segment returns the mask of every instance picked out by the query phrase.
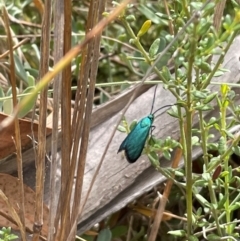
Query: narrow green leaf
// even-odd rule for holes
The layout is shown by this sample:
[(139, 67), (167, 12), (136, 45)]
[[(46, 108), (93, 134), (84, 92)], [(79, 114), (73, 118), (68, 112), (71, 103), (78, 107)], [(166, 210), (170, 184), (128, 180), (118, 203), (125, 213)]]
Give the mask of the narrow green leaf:
[(202, 176), (203, 180), (207, 181), (211, 180), (211, 177), (209, 173), (202, 173)]
[(126, 128), (124, 126), (120, 125), (119, 125), (117, 129), (118, 129), (118, 131), (125, 133), (126, 133)]
[(149, 54), (150, 58), (154, 58), (155, 56), (158, 52), (160, 43), (160, 39), (159, 38), (155, 40), (150, 47), (149, 52)]
[(121, 236), (126, 235), (127, 231), (128, 231), (128, 227), (126, 226), (118, 226), (116, 227), (111, 230), (112, 234), (112, 239), (116, 238), (120, 238)]
[(164, 77), (165, 81), (169, 81), (171, 78), (171, 74), (169, 70), (165, 65), (164, 67), (163, 67), (161, 72), (163, 77)]
[(14, 54), (14, 58), (15, 66), (16, 73), (20, 78), (22, 80), (27, 84), (28, 83), (27, 80), (27, 75), (23, 65), (20, 60), (18, 56)]
[(35, 79), (39, 77), (39, 71), (35, 69), (29, 68), (25, 68), (26, 72), (30, 72), (28, 73), (35, 78)]
[(178, 111), (177, 107), (175, 106), (174, 106), (169, 110), (167, 112), (168, 114), (173, 117), (178, 118), (179, 118)]
[(104, 229), (102, 230), (101, 230), (98, 236), (97, 241), (111, 241), (112, 237), (112, 234), (110, 230), (108, 229)]
[(195, 146), (193, 145), (198, 145), (199, 143), (199, 137), (195, 136), (192, 136), (192, 145)]
[(35, 86), (35, 80), (33, 76), (29, 74), (31, 73), (27, 72), (27, 78), (28, 86), (30, 87), (31, 86)]
[[(23, 106), (22, 105), (20, 111), (19, 109), (18, 117), (21, 118), (22, 118), (30, 112), (33, 108), (35, 104), (35, 102), (38, 96), (38, 92), (37, 94), (34, 94), (33, 98), (26, 104), (28, 105)], [(32, 95), (33, 95), (32, 91), (36, 88), (32, 86), (33, 87), (30, 87), (26, 88), (23, 92), (23, 94), (30, 93)], [(21, 105), (21, 103), (25, 97), (21, 97), (23, 98), (20, 98), (20, 100), (19, 104)]]
[(138, 11), (140, 11), (147, 19), (151, 19), (152, 22), (156, 24), (160, 24), (162, 21), (158, 18), (160, 17), (156, 16), (155, 12), (151, 11), (145, 4), (140, 4), (138, 7)]
[(193, 93), (192, 94), (195, 98), (200, 99), (206, 99), (207, 98), (207, 94), (201, 91), (195, 90), (191, 92)]
[(154, 168), (155, 166), (155, 168), (159, 166), (159, 163), (157, 154), (154, 152), (152, 152), (148, 154), (148, 159), (149, 157), (150, 163), (151, 163)]
[(220, 137), (218, 144), (218, 148), (219, 154), (223, 154), (226, 150), (227, 148), (226, 141), (224, 137)]
[[(1, 86), (0, 87), (0, 98), (6, 97), (5, 96), (5, 95), (3, 90)], [(0, 101), (0, 111), (4, 110), (3, 109), (3, 101)]]
[(171, 156), (170, 152), (165, 150), (164, 152), (163, 150), (163, 155), (167, 160), (171, 160)]
[(126, 18), (126, 19), (128, 22), (132, 22), (136, 21), (136, 20), (135, 16), (131, 14), (132, 15), (128, 15)]
[(177, 230), (173, 231), (169, 231), (168, 234), (179, 237), (185, 237), (186, 235), (186, 234), (185, 230)]
[(188, 240), (191, 241), (198, 241), (199, 240), (198, 237), (191, 235)]
[(129, 128), (130, 130), (130, 131), (134, 129), (138, 122), (136, 121), (138, 120), (133, 120), (135, 121), (131, 121), (133, 122), (131, 123)]
[(204, 105), (200, 105), (195, 107), (196, 110), (206, 111), (215, 109), (210, 105), (208, 104)]
[(202, 195), (198, 194), (195, 195), (195, 196), (198, 201), (204, 206), (208, 206), (209, 208), (210, 204)]
[(210, 126), (218, 122), (218, 119), (214, 117), (211, 117), (208, 123), (207, 122), (207, 126)]
[(204, 72), (202, 73), (211, 73), (212, 70), (211, 65), (206, 62), (201, 62), (201, 64), (197, 66)]
[(11, 115), (13, 111), (13, 106), (12, 99), (8, 99), (4, 101), (3, 102), (3, 112), (8, 115)]
[(208, 33), (207, 35), (207, 39), (206, 46), (207, 49), (212, 48), (213, 45), (214, 47), (214, 44), (216, 40), (215, 41), (215, 37), (212, 33)]
[(221, 237), (217, 235), (212, 233), (212, 234), (207, 235), (207, 240), (212, 241), (217, 241), (221, 240)]
[(200, 25), (199, 23), (199, 28), (197, 29), (197, 33), (200, 37), (201, 36), (207, 33), (208, 32), (210, 27), (211, 27), (212, 23), (212, 22), (206, 20), (202, 20), (201, 23)]
[(232, 212), (239, 209), (240, 207), (240, 203), (238, 202), (233, 203), (235, 204), (230, 205), (229, 210), (231, 212)]
[(240, 156), (240, 147), (238, 146), (236, 146), (232, 148), (233, 152), (238, 156)]
[(229, 175), (229, 171), (223, 171), (220, 176), (223, 177), (228, 176)]
[(218, 93), (216, 92), (213, 93), (209, 95), (208, 94), (206, 98), (203, 102), (204, 104), (208, 104), (210, 102), (216, 97)]
[(201, 216), (203, 211), (202, 208), (203, 207), (199, 207), (197, 210), (196, 214), (197, 216)]

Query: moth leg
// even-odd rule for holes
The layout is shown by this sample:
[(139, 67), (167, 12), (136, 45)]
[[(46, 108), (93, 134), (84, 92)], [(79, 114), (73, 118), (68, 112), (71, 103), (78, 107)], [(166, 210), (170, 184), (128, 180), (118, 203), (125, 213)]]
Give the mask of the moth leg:
[(152, 133), (156, 127), (157, 126), (151, 126), (151, 135), (152, 137)]

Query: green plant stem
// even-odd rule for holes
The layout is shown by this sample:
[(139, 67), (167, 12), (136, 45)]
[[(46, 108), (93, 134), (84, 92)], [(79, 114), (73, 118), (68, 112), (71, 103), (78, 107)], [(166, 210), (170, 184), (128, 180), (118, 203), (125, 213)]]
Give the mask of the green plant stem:
[(216, 161), (214, 165), (208, 168), (207, 172), (210, 172), (215, 169), (218, 165), (222, 163), (222, 160), (224, 160), (232, 154), (232, 148), (236, 146), (237, 146), (240, 141), (240, 135), (235, 139), (233, 140), (231, 144), (225, 152), (221, 155), (220, 155), (218, 159), (220, 160)]
[[(131, 27), (127, 21), (123, 18), (122, 17), (122, 22), (125, 28), (129, 34), (138, 50), (139, 50), (145, 59), (146, 63), (147, 63), (151, 66), (153, 63), (149, 55), (145, 50), (142, 45), (139, 39), (134, 33)], [(155, 72), (159, 77), (161, 79), (163, 83), (167, 85), (168, 83), (168, 82), (161, 73), (155, 65), (153, 68), (153, 69)], [(175, 90), (171, 89), (169, 89), (174, 96), (178, 99), (180, 99), (180, 96), (178, 96)]]
[[(234, 199), (234, 201), (233, 199), (230, 205), (230, 207), (236, 204), (236, 202), (239, 202), (240, 198), (240, 194), (238, 194)], [(218, 219), (221, 220), (226, 214), (227, 213), (223, 212), (219, 215)], [(234, 223), (232, 221), (229, 223)], [(226, 223), (225, 225), (227, 225)], [(235, 191), (235, 188), (234, 189)]]
[[(231, 213), (229, 207), (230, 202), (229, 197), (229, 160), (229, 156), (226, 156), (224, 160), (224, 172), (225, 170), (228, 174), (224, 176), (225, 181), (224, 186), (226, 200), (224, 205), (226, 214), (226, 221), (228, 224), (231, 220)], [(224, 130), (226, 130), (226, 117), (227, 105), (225, 105), (225, 95), (224, 97), (223, 102), (221, 110), (221, 129), (223, 130), (221, 134), (224, 139), (224, 143), (228, 142), (227, 141), (227, 137), (226, 134)], [(226, 228), (226, 232), (229, 236), (231, 233), (231, 225), (227, 225)]]
[(188, 9), (189, 5), (189, 1), (185, 0), (183, 0), (182, 3), (183, 8), (187, 18), (190, 18), (190, 14)]
[(192, 212), (193, 214), (192, 207), (192, 160), (192, 112), (193, 114), (192, 105), (192, 97), (191, 92), (193, 87), (192, 86), (192, 81), (193, 75), (192, 77), (193, 65), (195, 56), (195, 52), (197, 43), (195, 36), (197, 36), (196, 29), (197, 31), (197, 24), (195, 20), (194, 24), (193, 31), (190, 41), (190, 49), (189, 53), (190, 53), (188, 61), (187, 78), (187, 91), (186, 96), (187, 94), (186, 100), (187, 104), (186, 111), (186, 124), (187, 128), (186, 133), (186, 151), (186, 164), (186, 190), (187, 212), (187, 234), (189, 239), (192, 234), (192, 225), (193, 227), (192, 218)]
[[(180, 131), (180, 135), (181, 139), (180, 140), (180, 144), (182, 145), (182, 149), (185, 150), (187, 149), (186, 144), (186, 139), (184, 125), (184, 119), (182, 111), (182, 109), (178, 104), (177, 106), (178, 113), (179, 119), (178, 117)], [(177, 70), (179, 66), (175, 64), (175, 74), (176, 86), (180, 85), (179, 84), (178, 81), (178, 77)], [(184, 165), (186, 166), (186, 160), (187, 160), (186, 156), (186, 152), (184, 150), (182, 153), (184, 161)], [(176, 88), (176, 92), (180, 97), (181, 93), (179, 88)], [(180, 98), (179, 100), (181, 100)]]
[(151, 65), (151, 60), (148, 54), (143, 47), (140, 42), (138, 37), (135, 34), (129, 24), (125, 19), (122, 19), (122, 22), (125, 28), (128, 32), (130, 36), (134, 41), (134, 43), (139, 51), (141, 52), (144, 57), (146, 62), (150, 65)]
[[(101, 83), (96, 84), (96, 87), (107, 87), (124, 85), (125, 84), (132, 85), (141, 83), (141, 81), (119, 81), (119, 82)], [(225, 84), (232, 87), (240, 88), (240, 84), (236, 83), (227, 83), (223, 82), (219, 83), (217, 82), (211, 82), (210, 85), (220, 85)], [(145, 80), (144, 85), (148, 85), (163, 84), (163, 82), (159, 80), (153, 80), (149, 81), (146, 81)], [(3, 101), (8, 99), (12, 99), (12, 98), (11, 94), (10, 96), (0, 97), (0, 101)], [(18, 98), (26, 96), (31, 95), (31, 93), (25, 93), (23, 94), (18, 94), (17, 97)], [(72, 85), (71, 90), (76, 90), (77, 88), (77, 86), (73, 86)], [(48, 93), (53, 93), (53, 89), (48, 89)], [(179, 97), (180, 95), (180, 94), (177, 90), (176, 92)], [(40, 93), (41, 92), (37, 93), (40, 94)]]
[[(201, 138), (201, 143), (203, 152), (203, 156), (205, 167), (207, 167), (209, 162), (208, 158), (207, 145), (207, 138), (208, 130), (204, 125), (204, 120), (202, 111), (199, 111), (199, 119)], [(210, 196), (211, 203), (217, 205), (217, 202), (215, 194), (213, 187), (213, 182), (210, 178), (210, 180), (208, 180), (208, 188)], [(218, 233), (219, 236), (222, 236), (222, 231), (220, 227), (218, 216), (218, 214), (215, 208), (213, 206), (212, 210), (213, 216), (215, 220)]]
[(168, 179), (169, 179), (176, 185), (181, 188), (185, 188), (185, 186), (175, 180), (173, 176), (174, 176), (173, 174), (169, 173), (167, 169), (160, 167), (159, 162), (159, 160), (155, 160), (151, 155), (148, 155), (148, 157), (150, 161), (152, 166), (160, 173)]
[(188, 237), (190, 237), (192, 233), (192, 187), (192, 114), (191, 109), (188, 109), (187, 107), (186, 120), (186, 126), (189, 127), (187, 131), (186, 132), (186, 176), (186, 185), (187, 213), (187, 231)]

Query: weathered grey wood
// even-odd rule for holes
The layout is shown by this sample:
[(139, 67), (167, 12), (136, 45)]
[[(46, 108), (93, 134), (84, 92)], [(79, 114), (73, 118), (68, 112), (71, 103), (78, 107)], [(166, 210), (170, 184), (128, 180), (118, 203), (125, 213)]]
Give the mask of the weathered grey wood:
[[(115, 98), (102, 105), (97, 107), (93, 110), (91, 124), (91, 128), (93, 128), (98, 125), (112, 117), (112, 116), (122, 110), (127, 103), (131, 96), (132, 96), (134, 89), (135, 88), (131, 87), (123, 93), (120, 94)], [(16, 172), (17, 168), (15, 154), (13, 154), (3, 159), (0, 159), (0, 168), (1, 172), (8, 173), (10, 174)], [(23, 151), (23, 167), (27, 167), (32, 163), (35, 161), (34, 152), (32, 148), (28, 149)], [(143, 85), (145, 86), (141, 86), (141, 87), (137, 93), (136, 98), (140, 95), (145, 92), (150, 88), (151, 88), (151, 85)], [(49, 153), (51, 149), (51, 136), (47, 136), (46, 152)], [(148, 81), (153, 79), (157, 77), (154, 73), (147, 79)], [(59, 146), (60, 148), (61, 132), (61, 131), (59, 131)], [(60, 126), (60, 122), (59, 120), (59, 124)]]

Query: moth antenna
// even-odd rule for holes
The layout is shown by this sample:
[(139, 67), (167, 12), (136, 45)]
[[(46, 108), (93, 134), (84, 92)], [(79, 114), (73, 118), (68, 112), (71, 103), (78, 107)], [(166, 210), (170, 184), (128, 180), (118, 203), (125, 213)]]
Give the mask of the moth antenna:
[(156, 85), (154, 92), (153, 100), (150, 113), (151, 115), (154, 107), (155, 100), (156, 92), (158, 85)]
[(154, 115), (159, 111), (162, 109), (169, 107), (171, 107), (175, 105), (176, 104), (171, 104), (173, 105), (166, 105), (156, 110), (153, 114)]

